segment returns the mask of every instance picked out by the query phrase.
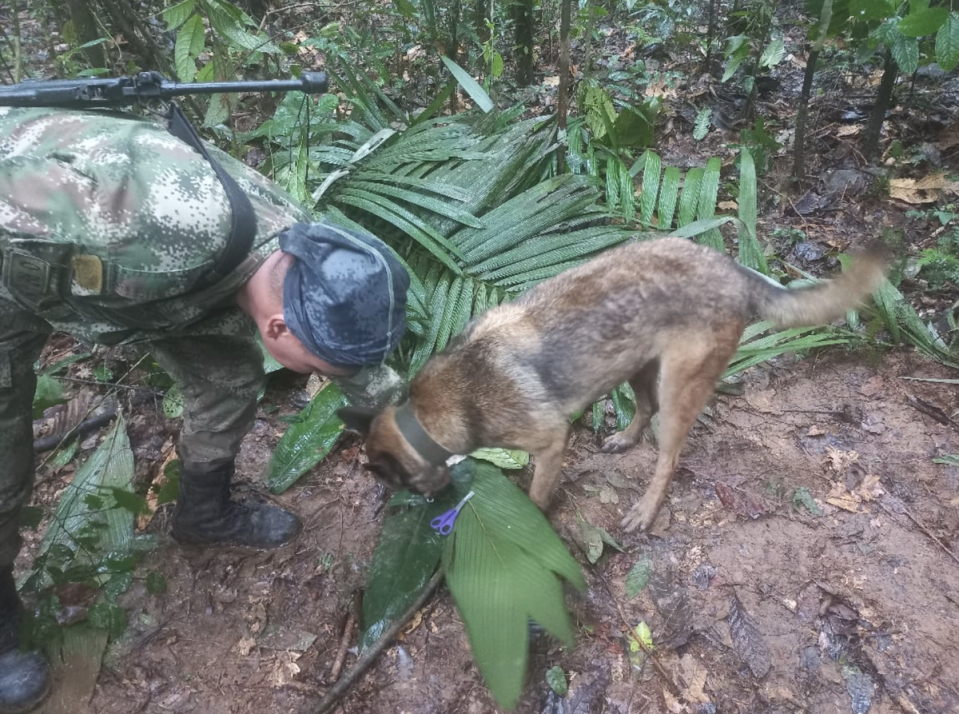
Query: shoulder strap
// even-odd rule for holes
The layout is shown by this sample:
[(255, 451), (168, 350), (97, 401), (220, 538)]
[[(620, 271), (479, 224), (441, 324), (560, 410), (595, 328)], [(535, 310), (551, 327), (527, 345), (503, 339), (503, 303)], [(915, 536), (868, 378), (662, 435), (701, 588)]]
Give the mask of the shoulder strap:
[(240, 188), (234, 180), (210, 154), (193, 126), (177, 104), (171, 101), (169, 128), (170, 133), (186, 143), (197, 151), (207, 160), (219, 179), (224, 189), (231, 207), (231, 227), (226, 246), (217, 259), (210, 273), (200, 280), (201, 284), (210, 285), (227, 276), (249, 255), (256, 235), (256, 216), (249, 198)]

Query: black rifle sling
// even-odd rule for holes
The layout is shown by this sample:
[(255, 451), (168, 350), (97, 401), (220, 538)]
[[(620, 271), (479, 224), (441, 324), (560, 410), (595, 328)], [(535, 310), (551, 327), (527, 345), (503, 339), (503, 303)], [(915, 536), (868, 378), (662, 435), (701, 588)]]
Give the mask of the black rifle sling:
[(234, 180), (212, 156), (207, 150), (195, 129), (176, 103), (171, 102), (169, 130), (172, 135), (183, 141), (200, 153), (208, 162), (221, 182), (231, 207), (231, 227), (226, 246), (216, 260), (211, 272), (200, 281), (208, 286), (230, 274), (250, 253), (256, 234), (256, 216), (249, 198), (240, 188)]

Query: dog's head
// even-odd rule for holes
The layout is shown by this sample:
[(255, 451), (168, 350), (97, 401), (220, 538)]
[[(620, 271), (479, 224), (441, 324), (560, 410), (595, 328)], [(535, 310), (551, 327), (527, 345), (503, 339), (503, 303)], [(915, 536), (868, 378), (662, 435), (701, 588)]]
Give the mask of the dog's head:
[(396, 407), (390, 406), (379, 412), (370, 408), (349, 406), (338, 410), (337, 414), (348, 429), (361, 435), (365, 440), (368, 463), (363, 466), (380, 481), (394, 490), (408, 488), (429, 498), (440, 491), (450, 482), (449, 469), (445, 463), (433, 464), (417, 451), (402, 434), (396, 420)]

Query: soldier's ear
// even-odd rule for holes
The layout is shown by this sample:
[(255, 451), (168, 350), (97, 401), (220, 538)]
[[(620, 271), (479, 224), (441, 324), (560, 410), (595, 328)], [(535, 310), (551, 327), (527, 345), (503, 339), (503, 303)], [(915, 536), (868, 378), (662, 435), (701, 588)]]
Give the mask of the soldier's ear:
[(361, 435), (365, 438), (369, 433), (373, 421), (379, 412), (372, 408), (357, 406), (347, 406), (337, 410), (336, 414), (344, 423), (347, 430), (352, 431)]

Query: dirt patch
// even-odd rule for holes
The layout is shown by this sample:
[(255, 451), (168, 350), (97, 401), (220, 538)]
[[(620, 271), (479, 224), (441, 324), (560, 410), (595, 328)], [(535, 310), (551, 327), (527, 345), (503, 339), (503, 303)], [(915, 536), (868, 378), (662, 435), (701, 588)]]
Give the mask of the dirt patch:
[[(942, 548), (959, 549), (959, 468), (932, 463), (933, 456), (959, 451), (956, 429), (914, 409), (916, 397), (951, 414), (956, 404), (956, 387), (902, 379), (949, 375), (912, 355), (888, 355), (873, 366), (836, 352), (821, 360), (786, 360), (748, 372), (741, 397), (718, 396), (693, 432), (662, 515), (649, 536), (624, 534), (618, 522), (643, 491), (656, 451), (648, 441), (625, 455), (601, 455), (589, 430), (578, 429), (551, 520), (584, 568), (589, 586), (585, 595), (569, 597), (577, 625), (577, 646), (570, 651), (544, 635), (533, 638), (529, 679), (520, 712), (682, 712), (661, 675), (648, 663), (639, 671), (628, 662), (624, 621), (649, 623), (662, 672), (686, 698), (686, 712), (952, 712), (959, 706), (955, 672), (959, 671), (959, 565)], [(306, 530), (294, 544), (273, 553), (192, 552), (168, 540), (163, 511), (150, 525), (164, 540), (143, 566), (164, 572), (170, 588), (163, 596), (148, 595), (139, 582), (123, 597), (132, 623), (123, 639), (111, 646), (94, 695), (77, 713), (182, 712), (228, 713), (304, 711), (326, 691), (329, 673), (355, 593), (362, 587), (379, 530), (384, 493), (360, 469), (356, 449), (338, 452), (277, 501), (302, 515)], [(475, 713), (496, 711), (472, 662), (461, 622), (447, 593), (432, 601), (343, 701), (341, 712)], [(249, 479), (262, 471), (283, 425), (264, 415), (245, 444), (239, 471)], [(610, 550), (590, 566), (578, 544), (577, 508), (589, 522), (607, 529), (627, 552)], [(625, 594), (625, 575), (641, 556), (652, 561), (650, 585), (630, 601)], [(557, 664), (570, 676), (570, 695), (562, 701), (550, 693), (543, 674)], [(822, 511), (817, 517), (793, 496), (803, 487)]]

